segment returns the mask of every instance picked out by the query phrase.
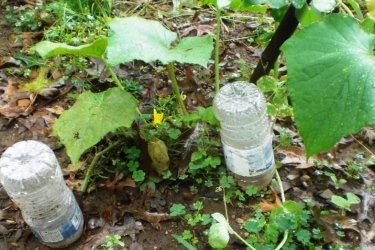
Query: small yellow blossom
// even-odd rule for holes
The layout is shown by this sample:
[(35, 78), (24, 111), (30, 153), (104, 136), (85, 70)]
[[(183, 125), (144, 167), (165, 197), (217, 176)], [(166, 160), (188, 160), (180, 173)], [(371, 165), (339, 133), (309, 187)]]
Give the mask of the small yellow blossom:
[(158, 113), (156, 109), (153, 109), (153, 125), (156, 125), (161, 123), (163, 119), (164, 113)]

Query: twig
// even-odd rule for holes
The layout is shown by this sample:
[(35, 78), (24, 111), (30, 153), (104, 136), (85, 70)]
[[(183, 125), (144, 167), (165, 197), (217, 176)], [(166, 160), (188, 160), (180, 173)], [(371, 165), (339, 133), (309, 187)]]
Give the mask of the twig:
[(85, 175), (85, 177), (84, 182), (82, 187), (81, 192), (85, 193), (89, 184), (90, 180), (94, 167), (97, 163), (102, 155), (103, 155), (114, 148), (115, 147), (121, 144), (121, 141), (116, 141), (116, 142), (111, 144), (103, 150), (95, 155), (94, 159), (92, 161)]
[(374, 153), (361, 142), (351, 134), (349, 135), (361, 146), (368, 152), (373, 156), (375, 155)]

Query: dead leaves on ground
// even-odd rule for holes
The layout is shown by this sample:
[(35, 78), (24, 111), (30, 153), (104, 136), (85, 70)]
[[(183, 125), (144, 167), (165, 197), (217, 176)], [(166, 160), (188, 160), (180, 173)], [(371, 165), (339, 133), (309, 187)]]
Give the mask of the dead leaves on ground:
[(102, 245), (106, 243), (106, 237), (116, 234), (122, 236), (130, 236), (132, 240), (132, 244), (130, 247), (131, 250), (133, 246), (141, 247), (137, 249), (143, 249), (137, 241), (135, 236), (144, 230), (142, 223), (134, 220), (135, 219), (130, 217), (124, 220), (124, 224), (121, 226), (112, 226), (105, 224), (100, 233), (90, 236), (86, 239), (84, 243), (79, 249), (82, 250), (93, 250), (97, 249)]

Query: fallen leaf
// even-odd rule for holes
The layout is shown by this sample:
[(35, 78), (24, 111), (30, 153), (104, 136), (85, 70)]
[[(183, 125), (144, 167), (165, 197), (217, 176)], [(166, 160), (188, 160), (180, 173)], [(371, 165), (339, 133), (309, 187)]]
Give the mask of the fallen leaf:
[(191, 32), (192, 34), (192, 31), (196, 31), (196, 35), (198, 36), (202, 36), (206, 34), (210, 34), (210, 35), (214, 36), (214, 27), (211, 25), (201, 24), (197, 24), (199, 25), (193, 25), (186, 28), (181, 31), (181, 37), (184, 37), (190, 35)]
[(142, 213), (138, 213), (134, 216), (138, 219), (143, 220), (148, 222), (155, 228), (159, 230), (161, 229), (161, 227), (160, 222), (170, 220), (174, 218), (167, 213), (150, 212), (146, 211)]
[(337, 229), (337, 225), (340, 225), (341, 229), (346, 229), (353, 230), (359, 233), (359, 230), (357, 226), (357, 221), (355, 220), (342, 215), (334, 214), (326, 214), (322, 215), (320, 209), (316, 206), (312, 208), (312, 213), (318, 225), (323, 226), (325, 230), (323, 235), (324, 237), (325, 242), (332, 242), (336, 243), (340, 242), (340, 240), (337, 235), (336, 233)]
[(79, 162), (75, 164), (70, 164), (65, 168), (62, 169), (65, 175), (66, 174), (75, 173), (79, 171), (84, 170), (86, 166), (86, 163), (82, 161)]
[(29, 107), (31, 103), (30, 99), (19, 99), (17, 102), (17, 106), (20, 107), (25, 107), (25, 108)]
[(84, 182), (84, 180), (74, 179), (69, 179), (65, 180), (66, 183), (69, 188), (75, 191), (81, 192), (82, 187)]
[(274, 202), (269, 202), (263, 199), (262, 200), (259, 204), (262, 212), (270, 212), (275, 208), (282, 204), (282, 203), (275, 190), (271, 185), (270, 189), (271, 188), (274, 198)]
[(306, 157), (306, 153), (303, 149), (293, 146), (289, 146), (291, 147), (283, 147), (278, 150), (278, 153), (281, 153), (285, 155), (285, 158), (280, 162), (284, 165), (292, 165), (296, 166), (297, 169), (304, 169), (309, 168), (314, 166), (313, 159), (315, 159), (311, 156), (307, 162)]
[(368, 144), (372, 146), (374, 143), (375, 145), (375, 126), (368, 126), (370, 127), (363, 128), (360, 133), (361, 135)]
[(130, 220), (125, 221), (124, 225), (122, 226), (117, 226), (111, 227), (111, 226), (107, 224), (105, 225), (100, 233), (93, 235), (87, 238), (84, 243), (80, 249), (83, 250), (92, 250), (96, 249), (102, 245), (105, 244), (106, 240), (106, 236), (111, 236), (109, 235), (117, 234), (122, 236), (126, 236), (128, 235), (133, 239), (131, 240), (135, 241), (135, 235), (144, 230), (144, 228), (141, 222), (137, 221), (136, 222), (133, 218)]
[(46, 110), (54, 114), (59, 115), (63, 113), (65, 111), (64, 108), (63, 108), (60, 106), (57, 105), (51, 108), (46, 108)]

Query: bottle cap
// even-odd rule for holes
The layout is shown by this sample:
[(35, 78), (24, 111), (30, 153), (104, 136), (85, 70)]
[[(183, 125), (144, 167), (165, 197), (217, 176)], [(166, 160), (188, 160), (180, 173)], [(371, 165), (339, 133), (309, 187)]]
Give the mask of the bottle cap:
[(264, 97), (260, 90), (254, 84), (241, 81), (228, 84), (222, 87), (215, 97), (214, 100), (214, 109), (216, 117), (219, 121), (228, 125), (237, 125), (241, 124), (254, 122), (265, 119), (266, 113), (266, 102)]
[(0, 160), (0, 181), (3, 186), (10, 196), (16, 196), (31, 192), (41, 188), (44, 184), (49, 182), (56, 177), (56, 171), (60, 170), (59, 165), (53, 151), (46, 145), (37, 141), (30, 140), (26, 141), (22, 141), (15, 144), (4, 152)]

